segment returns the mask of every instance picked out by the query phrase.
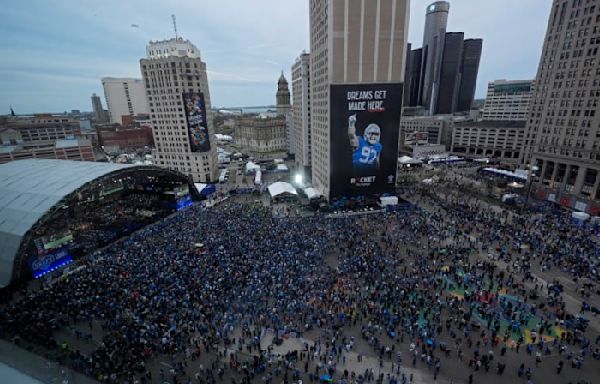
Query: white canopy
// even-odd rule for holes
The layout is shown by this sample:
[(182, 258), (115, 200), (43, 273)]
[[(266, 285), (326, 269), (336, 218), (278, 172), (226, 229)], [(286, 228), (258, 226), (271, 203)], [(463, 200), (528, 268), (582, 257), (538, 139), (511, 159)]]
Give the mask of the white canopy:
[(222, 141), (231, 141), (233, 140), (232, 136), (223, 134), (217, 134), (219, 133), (215, 134), (216, 139)]
[(246, 172), (254, 172), (258, 170), (260, 170), (260, 165), (256, 164), (251, 161), (249, 161), (246, 165)]
[(311, 187), (308, 187), (304, 189), (305, 194), (306, 192), (307, 197), (309, 200), (321, 196), (316, 189), (315, 189)]
[(380, 197), (380, 202), (381, 206), (393, 206), (398, 205), (398, 197), (396, 196), (384, 196)]
[(285, 194), (297, 195), (296, 191), (293, 186), (289, 183), (285, 182), (276, 182), (268, 186), (268, 190), (270, 195), (272, 198), (278, 196)]
[(277, 164), (283, 164), (284, 162), (284, 160), (282, 159), (274, 159), (274, 163)]
[(257, 170), (256, 172), (254, 181), (255, 185), (259, 185), (262, 184), (262, 180), (261, 178), (262, 174), (260, 170)]
[(506, 202), (511, 200), (517, 197), (519, 195), (515, 194), (504, 194), (501, 199), (502, 202)]
[(584, 221), (590, 218), (590, 215), (584, 212), (573, 212), (572, 214), (572, 218), (575, 219), (579, 220)]
[(398, 159), (398, 161), (402, 164), (422, 164), (422, 161), (418, 159), (412, 158), (408, 156), (403, 156)]
[(208, 184), (202, 183), (194, 183), (194, 185), (199, 194), (200, 193), (201, 193), (203, 189), (207, 187)]
[(278, 164), (277, 167), (277, 171), (287, 171), (289, 170), (287, 166), (284, 164)]
[(493, 173), (500, 175), (518, 178), (525, 181), (527, 180), (527, 175), (523, 175), (522, 172), (514, 172), (506, 170), (493, 168), (484, 168), (484, 172), (485, 171)]

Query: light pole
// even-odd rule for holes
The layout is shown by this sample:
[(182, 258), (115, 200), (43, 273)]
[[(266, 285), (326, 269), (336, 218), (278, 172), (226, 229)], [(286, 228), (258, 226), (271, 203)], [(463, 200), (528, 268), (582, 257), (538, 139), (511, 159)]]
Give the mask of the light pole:
[(529, 198), (531, 191), (533, 180), (535, 176), (534, 172), (538, 171), (539, 169), (540, 168), (535, 165), (531, 164), (527, 167), (529, 168), (528, 177), (528, 186), (526, 196), (525, 205), (527, 208), (528, 204)]

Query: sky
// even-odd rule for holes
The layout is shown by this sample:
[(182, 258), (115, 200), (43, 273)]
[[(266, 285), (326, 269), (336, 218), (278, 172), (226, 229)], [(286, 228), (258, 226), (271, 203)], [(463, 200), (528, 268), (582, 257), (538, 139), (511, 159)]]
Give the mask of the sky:
[[(171, 15), (176, 14), (178, 35), (188, 39), (200, 49), (202, 59), (207, 65), (212, 107), (274, 105), (278, 78), (282, 71), (290, 81), (290, 67), (301, 52), (309, 49), (309, 29), (308, 0), (26, 0), (8, 2), (0, 10), (0, 114), (8, 113), (11, 105), (17, 114), (69, 111), (75, 109), (91, 111), (91, 93), (100, 95), (106, 108), (101, 81), (102, 77), (140, 77), (139, 60), (145, 56), (145, 47), (150, 40), (161, 40), (174, 37)], [(483, 49), (477, 82), (476, 98), (484, 98), (488, 81), (496, 79), (532, 79), (536, 74), (552, 0), (451, 0), (447, 31), (465, 31), (465, 38), (483, 38)], [(426, 8), (430, 0), (412, 0), (411, 5), (408, 40), (416, 47), (421, 47)]]

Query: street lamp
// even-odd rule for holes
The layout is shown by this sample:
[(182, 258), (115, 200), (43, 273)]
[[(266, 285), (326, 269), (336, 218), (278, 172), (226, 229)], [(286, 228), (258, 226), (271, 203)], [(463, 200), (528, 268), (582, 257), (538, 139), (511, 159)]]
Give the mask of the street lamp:
[(535, 165), (531, 164), (527, 167), (529, 168), (528, 177), (528, 185), (525, 203), (525, 206), (528, 206), (528, 203), (534, 176), (535, 178), (535, 172), (539, 170), (539, 167)]

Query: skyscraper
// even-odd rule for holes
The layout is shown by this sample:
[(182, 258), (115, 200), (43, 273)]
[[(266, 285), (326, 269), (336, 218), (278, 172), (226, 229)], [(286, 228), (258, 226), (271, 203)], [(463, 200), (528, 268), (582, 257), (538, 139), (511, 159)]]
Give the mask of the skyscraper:
[(524, 155), (521, 159), (522, 164), (538, 166), (538, 196), (583, 211), (598, 215), (600, 211), (600, 196), (598, 192), (600, 181), (600, 114), (599, 110), (600, 90), (600, 62), (598, 54), (600, 38), (595, 37), (600, 33), (600, 7), (597, 3), (585, 1), (554, 0), (552, 6), (537, 74), (532, 104), (527, 122)]
[(180, 37), (162, 41), (150, 42), (146, 49), (147, 57), (139, 60), (151, 115), (155, 145), (155, 164), (167, 168), (179, 171), (190, 176), (196, 182), (207, 182), (216, 180), (218, 168), (209, 89), (206, 71), (206, 64), (201, 60), (199, 50), (189, 41)]
[(421, 105), (430, 110), (434, 113), (439, 85), (439, 79), (442, 63), (447, 22), (450, 5), (447, 1), (438, 1), (429, 5), (426, 10), (426, 17), (422, 48), (421, 81), (421, 90), (420, 97)]
[(282, 71), (278, 81), (278, 87), (276, 95), (276, 112), (286, 117), (286, 130), (287, 152), (291, 154), (295, 153), (295, 137), (294, 122), (292, 116), (292, 108), (290, 102), (290, 92), (288, 87), (288, 83)]
[(293, 121), (295, 132), (295, 162), (297, 167), (311, 167), (311, 141), (310, 118), (310, 55), (304, 51), (296, 60), (291, 69), (292, 77), (292, 99)]
[(435, 109), (436, 114), (450, 114), (457, 110), (457, 105), (459, 97), (459, 92), (461, 84), (461, 71), (463, 60), (464, 33), (460, 32), (449, 32), (445, 34), (443, 59), (439, 79), (438, 94), (436, 98), (437, 102)]
[(102, 105), (101, 98), (94, 93), (91, 97), (91, 100), (95, 119), (98, 124), (102, 124), (107, 122), (107, 117)]
[(416, 107), (421, 106), (431, 115), (468, 111), (471, 107), (475, 93), (476, 81), (482, 46), (482, 39), (464, 39), (464, 32), (446, 32), (446, 26), (450, 7), (448, 2), (438, 1), (429, 5), (426, 10), (426, 20), (422, 48), (410, 50), (410, 44), (405, 70), (406, 88), (404, 106)]
[(464, 44), (462, 62), (460, 81), (456, 111), (466, 111), (470, 110), (474, 99), (476, 87), (476, 82), (480, 60), (482, 50), (483, 40), (481, 39), (465, 39)]
[(141, 79), (129, 78), (120, 78), (106, 77), (101, 79), (103, 85), (106, 103), (109, 113), (110, 123), (122, 124), (122, 116), (135, 116), (141, 114), (149, 114), (149, 109), (143, 82)]
[[(363, 189), (366, 194), (375, 190), (382, 191), (395, 182), (400, 111), (404, 78), (406, 39), (409, 11), (408, 0), (381, 0), (370, 2), (358, 0), (310, 0), (310, 95), (312, 167), (312, 181), (314, 186), (323, 195), (330, 199), (340, 194), (354, 194)], [(377, 125), (382, 151), (361, 145), (367, 134), (368, 119), (389, 119)], [(365, 160), (365, 164), (371, 164), (377, 157), (380, 161), (378, 173), (370, 178), (359, 176), (353, 177), (348, 173), (354, 170), (353, 161)], [(358, 150), (364, 150), (364, 160), (360, 153), (350, 152), (359, 143)], [(376, 135), (377, 129), (372, 127), (369, 133)], [(389, 173), (389, 167), (393, 167), (393, 174)]]

